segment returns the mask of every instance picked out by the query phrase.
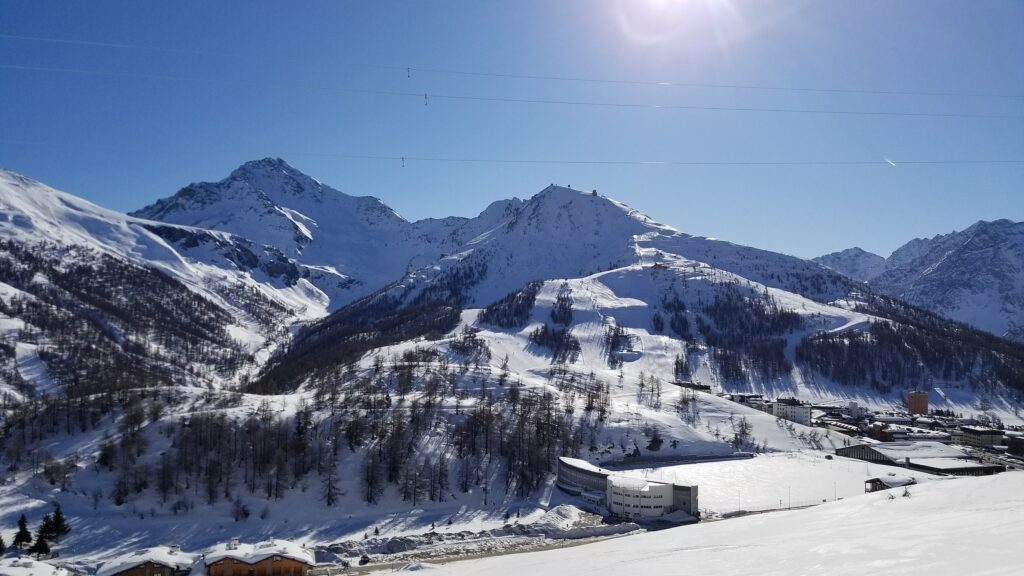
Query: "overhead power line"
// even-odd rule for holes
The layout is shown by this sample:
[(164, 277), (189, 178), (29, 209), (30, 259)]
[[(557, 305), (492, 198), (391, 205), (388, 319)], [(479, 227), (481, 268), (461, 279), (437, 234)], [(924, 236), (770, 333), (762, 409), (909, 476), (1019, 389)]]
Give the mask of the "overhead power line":
[(969, 93), (965, 92), (923, 91), (869, 89), (803, 87), (744, 84), (712, 83), (669, 81), (653, 81), (549, 75), (521, 74), (480, 71), (473, 71), (431, 68), (393, 66), (392, 69), (436, 74), (547, 81), (668, 87), (722, 89), (816, 93), (878, 95), (924, 96), (995, 98), (1024, 99), (1024, 94)]
[[(944, 91), (924, 91), (889, 89), (849, 88), (768, 85), (735, 83), (720, 83), (603, 78), (568, 75), (515, 73), (479, 70), (465, 70), (430, 67), (364, 64), (359, 67), (393, 70), (407, 75), (413, 72), (432, 74), (541, 81), (663, 87), (768, 91), (785, 92), (903, 96), (958, 97), (1012, 99), (1024, 99), (1024, 94)], [(252, 57), (240, 54), (182, 48), (175, 48), (47, 37), (0, 33), (0, 39), (46, 43), (156, 52), (163, 53), (245, 59)], [(281, 57), (282, 61), (298, 59)]]
[(830, 160), (762, 161), (698, 161), (676, 160), (589, 160), (543, 159), (484, 158), (456, 157), (416, 156), (365, 155), (322, 152), (291, 152), (284, 155), (307, 156), (316, 156), (363, 160), (379, 160), (401, 162), (486, 163), (507, 164), (597, 165), (668, 166), (886, 166), (890, 167), (904, 165), (920, 166), (937, 165), (1024, 165), (1024, 160), (955, 159), (937, 160), (921, 160), (895, 161), (884, 158), (877, 160)]
[[(720, 160), (661, 160), (517, 158), (407, 155), (394, 154), (389, 155), (353, 154), (337, 152), (295, 151), (274, 151), (269, 154), (284, 157), (300, 156), (394, 162), (403, 166), (407, 163), (421, 162), (499, 164), (589, 165), (642, 166), (683, 166), (704, 167), (727, 166), (830, 167), (850, 167), (863, 166), (890, 167), (908, 166), (1017, 165), (1024, 166), (1024, 159), (924, 159), (896, 160), (884, 157), (874, 160)], [(82, 147), (97, 148), (95, 143), (54, 142), (0, 138), (0, 144), (31, 146)], [(117, 149), (109, 146), (98, 146), (102, 148)]]
[(179, 54), (206, 56), (235, 57), (240, 56), (227, 53), (204, 51), (180, 48), (173, 48), (92, 41), (23, 35), (0, 33), (0, 39), (71, 45), (99, 47), (117, 49), (124, 49)]
[(341, 86), (305, 84), (275, 81), (242, 81), (140, 73), (121, 72), (86, 69), (0, 64), (0, 69), (52, 73), (196, 83), (223, 84), (264, 88), (268, 86), (344, 93), (417, 98), (427, 104), (432, 100), (466, 101), (630, 109), (673, 110), (829, 115), (986, 119), (1023, 120), (1024, 115), (1005, 114), (863, 110), (853, 110), (818, 108), (789, 108), (638, 103), (489, 96), (371, 89)]

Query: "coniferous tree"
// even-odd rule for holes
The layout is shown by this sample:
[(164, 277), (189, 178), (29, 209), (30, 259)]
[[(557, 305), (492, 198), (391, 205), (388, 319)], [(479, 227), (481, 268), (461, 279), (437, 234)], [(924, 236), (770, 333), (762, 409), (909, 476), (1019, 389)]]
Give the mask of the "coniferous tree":
[(27, 519), (23, 513), (18, 520), (18, 530), (13, 541), (13, 545), (19, 548), (24, 548), (24, 546), (30, 544), (32, 540), (32, 536), (27, 527)]
[(36, 539), (28, 550), (28, 554), (35, 554), (37, 558), (50, 553), (50, 548), (46, 539), (42, 533), (42, 529), (37, 534)]
[(326, 505), (330, 507), (335, 505), (340, 495), (338, 486), (337, 467), (337, 454), (333, 446), (328, 445), (322, 475), (322, 497)]
[(0, 537), (0, 555), (3, 555), (6, 551), (6, 544), (1, 534)]
[(372, 451), (368, 451), (364, 459), (362, 475), (363, 495), (364, 500), (368, 503), (377, 503), (383, 492), (383, 475), (382, 466), (376, 456)]
[(47, 513), (43, 518), (41, 523), (37, 531), (37, 540), (41, 539), (46, 540), (54, 540), (56, 537), (56, 532), (52, 514)]
[(58, 541), (62, 537), (68, 534), (71, 529), (63, 513), (59, 504), (55, 504), (52, 519), (54, 539)]

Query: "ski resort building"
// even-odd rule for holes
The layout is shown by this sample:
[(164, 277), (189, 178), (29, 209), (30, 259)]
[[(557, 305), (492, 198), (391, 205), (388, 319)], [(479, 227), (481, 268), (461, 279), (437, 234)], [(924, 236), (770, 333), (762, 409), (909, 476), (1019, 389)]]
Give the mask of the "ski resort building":
[(808, 426), (811, 426), (811, 405), (802, 404), (799, 400), (791, 398), (789, 399), (778, 399), (772, 405), (773, 415), (779, 418)]
[(594, 491), (605, 492), (607, 487), (607, 477), (615, 472), (598, 467), (580, 459), (560, 457), (557, 466), (557, 485), (570, 493), (577, 494), (583, 491)]
[(596, 466), (580, 459), (561, 457), (558, 462), (557, 486), (568, 493), (581, 496), (590, 501), (598, 501), (606, 507), (611, 514), (624, 519), (643, 520), (652, 520), (678, 510), (695, 517), (699, 515), (697, 486), (680, 484), (633, 477)]
[(1009, 454), (1020, 457), (1024, 457), (1024, 437), (1018, 436), (1009, 436), (1007, 444)]
[(610, 475), (607, 479), (607, 506), (612, 515), (627, 520), (654, 520), (674, 511), (673, 485), (669, 483), (659, 482), (641, 478), (636, 478), (619, 475)]
[(316, 564), (313, 552), (295, 543), (282, 540), (272, 540), (255, 544), (240, 543), (238, 539), (233, 539), (227, 543), (216, 546), (203, 554), (206, 576), (303, 576)]
[(970, 426), (963, 426), (960, 428), (961, 434), (961, 441), (964, 445), (976, 447), (990, 447), (1003, 444), (1003, 431), (984, 427)]
[(1005, 471), (1005, 466), (986, 464), (969, 459), (962, 450), (933, 441), (921, 441), (919, 442), (884, 442), (843, 447), (836, 449), (837, 455), (927, 472), (935, 474), (961, 476), (983, 476)]
[(159, 546), (140, 550), (113, 559), (103, 564), (97, 572), (95, 576), (184, 576), (190, 573), (197, 557), (195, 554), (182, 552), (178, 546)]
[(911, 415), (924, 415), (928, 414), (929, 408), (929, 396), (927, 391), (910, 391), (907, 396), (907, 404), (908, 410)]

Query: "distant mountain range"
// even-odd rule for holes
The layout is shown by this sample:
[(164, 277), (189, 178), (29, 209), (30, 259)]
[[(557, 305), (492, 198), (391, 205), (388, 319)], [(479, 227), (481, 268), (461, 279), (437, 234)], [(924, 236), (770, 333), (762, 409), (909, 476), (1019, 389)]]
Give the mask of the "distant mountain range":
[(980, 221), (961, 231), (908, 242), (886, 258), (855, 248), (822, 256), (814, 260), (853, 279), (866, 282), (875, 289), (945, 316), (1015, 340), (1024, 340), (1024, 223), (997, 220), (992, 222)]
[[(908, 246), (886, 261), (857, 251), (813, 261), (681, 232), (604, 195), (551, 185), (526, 198), (496, 201), (475, 217), (407, 221), (377, 198), (351, 196), (317, 182), (277, 158), (245, 163), (220, 182), (194, 184), (129, 215), (105, 209), (14, 172), (0, 170), (0, 432), (0, 526), (14, 526), (22, 510), (33, 515), (57, 501), (73, 521), (74, 533), (60, 543), (62, 556), (112, 553), (111, 542), (205, 546), (232, 534), (274, 535), (327, 542), (360, 537), (389, 513), (396, 523), (492, 520), (501, 527), (503, 512), (537, 506), (560, 454), (599, 461), (636, 456), (723, 456), (738, 451), (828, 450), (850, 440), (797, 424), (783, 425), (762, 411), (670, 383), (693, 380), (711, 389), (889, 409), (900, 406), (907, 390), (930, 389), (932, 406), (994, 424), (1019, 421), (1024, 398), (1024, 345), (930, 312), (970, 292), (1000, 301), (985, 313), (1019, 305), (1019, 225), (999, 222)], [(992, 319), (962, 306), (949, 312), (979, 326)]]

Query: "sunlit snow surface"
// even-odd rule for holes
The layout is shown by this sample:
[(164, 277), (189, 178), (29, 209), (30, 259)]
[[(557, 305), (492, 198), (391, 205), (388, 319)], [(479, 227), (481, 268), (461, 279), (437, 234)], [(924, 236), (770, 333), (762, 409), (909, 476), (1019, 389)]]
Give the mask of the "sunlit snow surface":
[(902, 489), (874, 493), (808, 509), (765, 514), (683, 527), (560, 550), (505, 556), (438, 566), (433, 573), (457, 576), (519, 576), (524, 574), (593, 575), (636, 574), (646, 576), (697, 574), (704, 576), (784, 576), (822, 574), (833, 576), (861, 575), (996, 576), (1019, 574), (1022, 564), (1020, 550), (1014, 543), (1024, 537), (1024, 473), (1007, 473), (996, 476), (932, 482), (910, 488), (910, 497), (902, 497)]
[(753, 458), (688, 464), (649, 470), (634, 470), (623, 473), (632, 475), (699, 486), (699, 503), (702, 511), (726, 514), (740, 510), (748, 511), (805, 506), (864, 494), (864, 480), (889, 474), (913, 477), (919, 482), (938, 478), (930, 474), (852, 459), (838, 457), (828, 460), (819, 452), (807, 452), (765, 454)]

